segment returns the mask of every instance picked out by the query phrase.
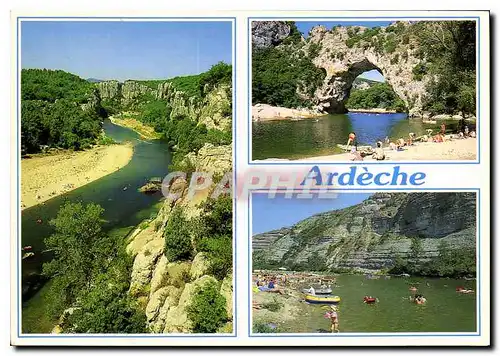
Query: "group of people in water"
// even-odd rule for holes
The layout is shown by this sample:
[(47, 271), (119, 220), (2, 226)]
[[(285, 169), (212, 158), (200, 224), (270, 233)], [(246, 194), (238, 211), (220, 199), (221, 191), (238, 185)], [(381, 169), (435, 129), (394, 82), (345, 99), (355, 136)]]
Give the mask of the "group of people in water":
[(448, 137), (446, 135), (446, 124), (443, 122), (440, 126), (439, 131), (433, 136), (433, 129), (427, 129), (427, 134), (417, 138), (416, 134), (411, 131), (408, 135), (408, 139), (401, 138), (391, 141), (387, 136), (384, 141), (377, 141), (375, 149), (369, 148), (369, 152), (365, 152), (364, 150), (358, 151), (358, 140), (355, 132), (350, 132), (348, 136), (347, 144), (345, 147), (346, 151), (350, 151), (352, 156), (351, 161), (362, 161), (367, 155), (371, 154), (373, 159), (380, 161), (386, 159), (386, 154), (384, 150), (384, 143), (393, 151), (401, 151), (405, 147), (414, 145), (414, 141), (442, 143), (451, 138), (461, 139), (470, 137), (475, 138), (476, 136), (476, 131), (470, 130), (464, 119), (461, 119), (459, 123), (457, 132), (455, 134)]

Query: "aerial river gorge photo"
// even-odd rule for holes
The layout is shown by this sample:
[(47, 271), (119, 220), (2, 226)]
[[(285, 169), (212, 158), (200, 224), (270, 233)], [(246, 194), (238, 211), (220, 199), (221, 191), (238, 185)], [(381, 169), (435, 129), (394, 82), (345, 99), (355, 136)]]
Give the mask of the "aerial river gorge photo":
[[(232, 21), (155, 22), (125, 21), (31, 21), (22, 23), (22, 44), (20, 144), (20, 236), (18, 240), (21, 269), (19, 275), (23, 334), (77, 334), (212, 333), (229, 334), (233, 332), (232, 199), (228, 193), (213, 194), (215, 183), (187, 198), (187, 186), (193, 172), (203, 172), (215, 177), (223, 177), (232, 167)], [(169, 182), (163, 180), (171, 172), (182, 173)], [(164, 188), (177, 194), (164, 195)], [(103, 58), (97, 67), (95, 58)]]

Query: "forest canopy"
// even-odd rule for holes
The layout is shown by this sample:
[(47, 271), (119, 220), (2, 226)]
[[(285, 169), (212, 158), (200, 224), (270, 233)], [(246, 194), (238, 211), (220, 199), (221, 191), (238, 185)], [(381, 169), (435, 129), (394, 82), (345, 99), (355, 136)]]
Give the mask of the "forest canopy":
[(59, 70), (33, 69), (23, 69), (21, 73), (21, 141), (23, 153), (32, 153), (40, 151), (43, 146), (69, 148), (77, 150), (86, 148), (93, 144), (100, 133), (101, 129), (99, 107), (91, 108), (84, 110), (81, 105), (88, 103), (94, 94), (95, 86), (91, 83), (72, 74)]
[(395, 110), (399, 112), (405, 112), (405, 104), (397, 95), (389, 84), (385, 83), (376, 83), (369, 88), (364, 90), (360, 89), (354, 90), (356, 89), (351, 90), (350, 96), (347, 102), (346, 107), (350, 109), (363, 109), (378, 108), (391, 110)]

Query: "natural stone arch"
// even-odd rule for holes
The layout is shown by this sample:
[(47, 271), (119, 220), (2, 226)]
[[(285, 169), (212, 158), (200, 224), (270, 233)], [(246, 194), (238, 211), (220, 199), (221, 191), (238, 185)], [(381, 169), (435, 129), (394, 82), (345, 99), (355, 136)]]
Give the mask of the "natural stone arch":
[[(417, 44), (412, 42), (404, 43), (393, 34), (387, 32), (387, 28), (375, 37), (394, 36), (395, 47), (389, 52), (377, 48), (367, 41), (361, 41), (356, 45), (347, 46), (352, 35), (348, 33), (350, 27), (338, 27), (328, 31), (324, 26), (316, 26), (310, 32), (304, 50), (308, 53), (311, 46), (319, 47), (317, 54), (312, 60), (317, 67), (325, 69), (326, 75), (322, 85), (316, 90), (314, 98), (310, 98), (320, 110), (332, 113), (341, 113), (346, 112), (345, 105), (350, 93), (352, 83), (357, 76), (366, 71), (376, 69), (383, 75), (387, 83), (391, 85), (394, 91), (403, 101), (408, 109), (410, 116), (420, 116), (422, 112), (422, 101), (425, 94), (425, 86), (430, 77), (424, 76), (419, 80), (415, 80), (413, 76), (413, 68), (423, 62), (417, 55)], [(356, 25), (357, 33), (361, 34), (370, 29)], [(410, 26), (410, 24), (399, 22), (397, 26)]]
[[(331, 113), (342, 113), (346, 112), (345, 104), (349, 96), (354, 79), (363, 72), (376, 69), (383, 75), (387, 83), (391, 85), (396, 94), (402, 99), (409, 111), (410, 116), (420, 115), (422, 110), (422, 100), (425, 94), (425, 85), (430, 78), (424, 77), (420, 81), (414, 80), (412, 70), (418, 64), (422, 62), (416, 55), (416, 48), (407, 44), (398, 43), (393, 51), (389, 53), (379, 50), (368, 43), (363, 43), (359, 46), (347, 46), (350, 36), (347, 27), (338, 27), (328, 31), (324, 26), (316, 26), (311, 31), (305, 48), (306, 54), (312, 46), (320, 47), (318, 53), (312, 60), (316, 66), (325, 69), (326, 75), (322, 84), (316, 91), (313, 100), (319, 109)], [(369, 29), (364, 27), (358, 27), (359, 34)]]
[[(372, 70), (376, 70), (384, 75), (382, 71), (375, 65), (366, 59), (362, 60), (362, 61), (353, 63), (346, 72), (334, 76), (330, 76), (332, 80), (329, 82), (328, 87), (329, 93), (332, 97), (332, 100), (323, 104), (323, 110), (324, 110), (330, 113), (343, 113), (348, 111), (345, 106), (350, 94), (355, 79), (363, 73)], [(329, 106), (325, 106), (328, 102)]]

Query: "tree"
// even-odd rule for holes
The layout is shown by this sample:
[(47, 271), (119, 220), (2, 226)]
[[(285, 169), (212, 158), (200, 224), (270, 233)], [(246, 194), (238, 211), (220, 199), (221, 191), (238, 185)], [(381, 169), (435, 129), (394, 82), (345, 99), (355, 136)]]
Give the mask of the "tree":
[(187, 315), (193, 326), (193, 332), (198, 333), (215, 333), (219, 327), (223, 326), (227, 321), (226, 298), (219, 293), (219, 287), (215, 281), (206, 282), (202, 287), (198, 287), (190, 304), (187, 309)]
[(420, 257), (423, 251), (422, 243), (421, 239), (417, 238), (412, 238), (411, 241), (410, 253), (412, 258), (416, 260), (418, 260)]
[(169, 261), (185, 260), (191, 258), (193, 253), (193, 247), (191, 241), (191, 235), (189, 225), (180, 207), (175, 207), (173, 210), (165, 228), (164, 234), (165, 244), (165, 249), (164, 253)]
[(215, 199), (209, 199), (201, 205), (202, 211), (198, 219), (195, 238), (196, 249), (200, 252), (206, 252), (210, 261), (210, 266), (209, 273), (220, 280), (224, 279), (231, 270), (233, 262), (232, 239), (232, 198), (228, 195), (222, 195)]
[(146, 317), (137, 304), (137, 301), (127, 294), (127, 284), (120, 283), (106, 275), (101, 275), (91, 290), (80, 298), (81, 300), (78, 306), (68, 319), (68, 326), (71, 332), (82, 333), (121, 333), (125, 334), (142, 333), (147, 332), (146, 327)]
[(86, 148), (96, 141), (101, 131), (101, 125), (99, 115), (104, 112), (98, 105), (92, 110), (84, 111), (80, 105), (90, 101), (96, 94), (94, 85), (74, 75), (61, 71), (30, 69), (23, 69), (21, 75), (21, 125), (22, 143), (27, 153), (32, 153), (40, 150), (40, 146), (45, 145), (56, 147), (78, 149)]
[(352, 90), (346, 105), (348, 108), (355, 109), (362, 109), (379, 108), (395, 110), (399, 112), (406, 111), (405, 105), (389, 84), (384, 82), (385, 83), (377, 83), (370, 86), (370, 88), (362, 90)]
[(202, 96), (207, 92), (213, 89), (217, 86), (224, 84), (232, 84), (232, 66), (221, 61), (211, 67), (208, 71), (201, 74), (200, 76), (199, 85), (200, 91)]
[(54, 259), (43, 264), (43, 275), (57, 278), (57, 285), (65, 300), (69, 303), (75, 300), (79, 290), (90, 288), (94, 268), (100, 268), (99, 264), (101, 260), (109, 251), (106, 244), (101, 245), (105, 238), (101, 228), (101, 218), (103, 210), (99, 205), (92, 203), (85, 205), (81, 203), (72, 203), (68, 202), (60, 208), (56, 218), (49, 222), (55, 229), (55, 233), (45, 239), (45, 246), (54, 254)]
[(433, 79), (429, 82), (426, 88), (428, 93), (423, 102), (424, 109), (437, 113), (444, 112), (452, 114), (461, 111), (467, 114), (475, 114), (476, 90), (476, 25), (474, 21), (439, 21), (435, 22), (414, 25), (414, 34), (419, 43), (419, 52), (427, 63), (429, 73), (434, 75)]

